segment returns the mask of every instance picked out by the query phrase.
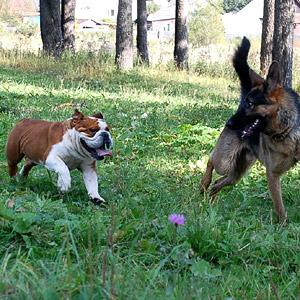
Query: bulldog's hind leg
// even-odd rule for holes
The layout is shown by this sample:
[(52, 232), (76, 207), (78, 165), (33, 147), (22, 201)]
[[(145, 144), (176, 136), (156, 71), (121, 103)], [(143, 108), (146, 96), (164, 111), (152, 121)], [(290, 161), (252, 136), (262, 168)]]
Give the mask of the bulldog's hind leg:
[(17, 146), (12, 144), (13, 143), (9, 140), (7, 145), (6, 152), (7, 161), (8, 167), (8, 172), (10, 177), (13, 177), (17, 175), (18, 168), (17, 164), (18, 165), (23, 158), (24, 156), (24, 154), (19, 152)]
[(17, 163), (14, 163), (8, 162), (8, 172), (10, 177), (13, 177), (17, 175), (18, 168)]
[(24, 165), (20, 171), (20, 175), (26, 178), (26, 176), (27, 178), (30, 171), (33, 167), (37, 165), (37, 164), (32, 161), (31, 160), (27, 158)]

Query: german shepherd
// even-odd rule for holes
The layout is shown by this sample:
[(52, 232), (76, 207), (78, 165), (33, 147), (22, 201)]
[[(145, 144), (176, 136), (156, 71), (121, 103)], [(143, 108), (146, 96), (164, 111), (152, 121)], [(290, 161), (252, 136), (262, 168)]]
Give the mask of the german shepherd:
[(240, 104), (236, 112), (227, 122), (209, 159), (206, 170), (200, 184), (201, 191), (207, 190), (211, 182), (213, 169), (222, 177), (214, 183), (209, 194), (213, 197), (225, 186), (237, 183), (257, 159), (266, 167), (268, 185), (276, 213), (281, 221), (285, 223), (287, 216), (282, 199), (280, 176), (294, 166), (300, 158), (300, 104), (298, 94), (291, 89), (282, 86), (279, 62), (274, 61), (271, 65), (265, 80), (250, 68), (247, 61), (250, 45), (249, 40), (244, 37), (241, 44), (237, 49), (233, 58), (233, 65), (240, 79), (241, 93)]

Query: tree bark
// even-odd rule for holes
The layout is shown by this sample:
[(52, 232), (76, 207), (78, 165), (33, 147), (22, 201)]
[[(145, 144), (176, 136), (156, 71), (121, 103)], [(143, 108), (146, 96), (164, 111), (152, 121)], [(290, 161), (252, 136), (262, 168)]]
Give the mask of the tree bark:
[(63, 47), (64, 50), (69, 50), (73, 52), (75, 51), (75, 36), (74, 32), (75, 28), (75, 12), (76, 0), (61, 0), (62, 11), (61, 16), (62, 29)]
[(118, 9), (117, 21), (116, 34), (116, 51), (115, 62), (119, 69), (128, 70), (133, 68), (133, 35), (132, 12), (132, 0), (119, 0)]
[(262, 76), (265, 76), (272, 61), (272, 46), (273, 42), (274, 22), (274, 7), (275, 3), (274, 0), (264, 0), (264, 6), (263, 19), (262, 28), (261, 43), (260, 64), (260, 68)]
[(144, 64), (149, 65), (148, 45), (147, 44), (147, 13), (146, 0), (137, 0), (137, 45), (139, 61)]
[(175, 28), (175, 40), (174, 55), (174, 59), (176, 64), (179, 69), (187, 69), (188, 67), (188, 42), (187, 19), (187, 13), (186, 0), (176, 0), (176, 5)]
[(275, 0), (274, 28), (272, 59), (280, 62), (283, 81), (283, 85), (287, 87), (292, 87), (292, 75), (293, 53), (293, 44), (294, 22), (294, 0)]
[(61, 23), (60, 4), (60, 0), (40, 0), (40, 20), (41, 34), (43, 46), (43, 49), (46, 54), (54, 56), (56, 58), (60, 58), (62, 51), (62, 41)]

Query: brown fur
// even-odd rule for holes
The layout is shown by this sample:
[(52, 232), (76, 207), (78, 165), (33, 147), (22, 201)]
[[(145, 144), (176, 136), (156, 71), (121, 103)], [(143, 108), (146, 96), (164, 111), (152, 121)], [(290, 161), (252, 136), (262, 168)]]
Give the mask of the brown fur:
[[(74, 128), (79, 131), (86, 132), (89, 136), (93, 136), (99, 129), (99, 127), (97, 119), (93, 119), (86, 117), (76, 109), (72, 119), (61, 122), (50, 122), (42, 120), (25, 119), (21, 121), (14, 127), (9, 135), (6, 148), (6, 153), (8, 165), (8, 170), (11, 177), (16, 175), (18, 170), (17, 164), (26, 156), (26, 159), (23, 176), (27, 176), (32, 167), (36, 165), (36, 163), (43, 162), (46, 160), (52, 145), (61, 142), (64, 134), (68, 128)], [(103, 117), (101, 113), (96, 114), (96, 116), (101, 116)]]
[[(268, 87), (264, 92), (264, 97), (268, 101), (267, 105), (258, 105), (253, 109), (246, 110), (246, 115), (257, 114), (266, 117), (267, 123), (266, 127), (260, 135), (259, 143), (254, 152), (246, 142), (242, 141), (234, 131), (225, 127), (222, 132), (213, 151), (210, 156), (206, 170), (200, 183), (201, 190), (204, 191), (208, 189), (211, 182), (213, 170), (223, 176), (214, 183), (209, 194), (214, 198), (219, 191), (225, 186), (236, 183), (254, 163), (258, 159), (266, 168), (267, 180), (275, 211), (282, 222), (286, 221), (287, 216), (282, 199), (280, 176), (294, 166), (300, 158), (300, 146), (299, 148), (300, 134), (298, 108), (297, 95), (293, 92), (288, 91), (280, 85), (280, 76), (278, 63), (274, 62), (271, 66), (266, 81)], [(262, 89), (261, 83), (257, 86), (253, 85), (253, 89)]]
[[(17, 164), (21, 161), (24, 156), (29, 157), (32, 161), (39, 162), (45, 161), (52, 145), (59, 143), (62, 139), (64, 131), (64, 124), (60, 122), (51, 122), (39, 120), (26, 119), (19, 122), (12, 130), (8, 138), (6, 150), (9, 172), (9, 176), (15, 176), (17, 172)], [(29, 165), (27, 168), (27, 175), (29, 171)], [(32, 145), (36, 145), (33, 148)]]

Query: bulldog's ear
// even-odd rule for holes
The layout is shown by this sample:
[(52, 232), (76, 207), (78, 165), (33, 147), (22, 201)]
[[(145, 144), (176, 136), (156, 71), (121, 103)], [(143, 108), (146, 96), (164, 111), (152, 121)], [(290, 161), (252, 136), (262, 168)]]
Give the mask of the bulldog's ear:
[(280, 88), (282, 84), (281, 79), (281, 75), (280, 66), (278, 62), (277, 61), (273, 61), (269, 69), (268, 74), (266, 80), (265, 88), (267, 93), (269, 94), (275, 91), (280, 85)]
[(72, 117), (72, 119), (78, 120), (82, 120), (84, 117), (84, 115), (77, 109), (76, 108)]
[(72, 117), (72, 126), (75, 126), (76, 124), (77, 123), (83, 119), (84, 117), (84, 115), (77, 109), (76, 108)]
[(100, 112), (97, 113), (91, 116), (99, 119), (104, 119), (104, 117), (102, 113)]

